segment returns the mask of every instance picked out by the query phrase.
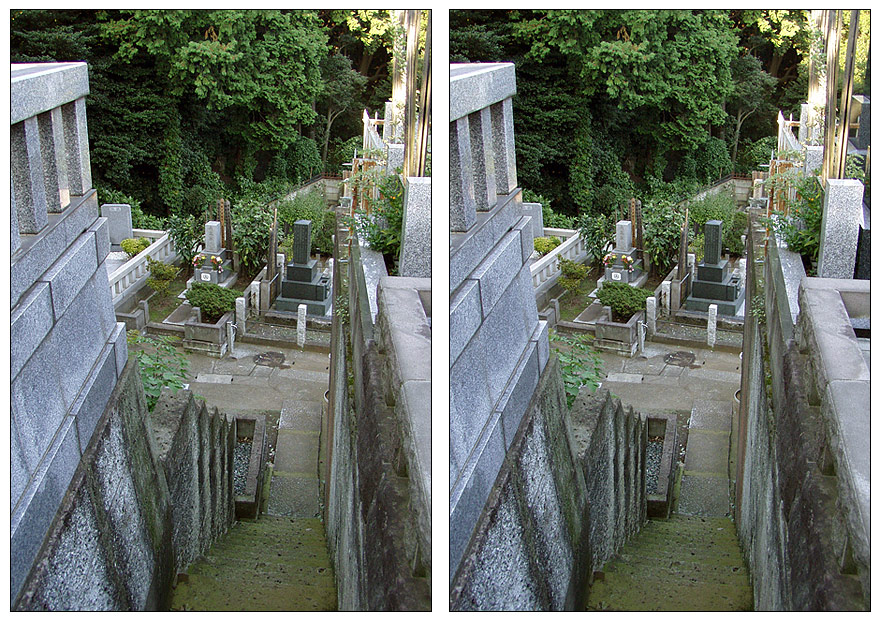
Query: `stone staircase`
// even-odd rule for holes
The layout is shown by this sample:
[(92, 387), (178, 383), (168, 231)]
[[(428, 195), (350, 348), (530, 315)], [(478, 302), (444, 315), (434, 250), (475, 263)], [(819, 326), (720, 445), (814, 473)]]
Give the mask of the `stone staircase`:
[(337, 596), (334, 575), (327, 549), (323, 524), (319, 519), (272, 516), (263, 515), (256, 521), (239, 521), (215, 543), (204, 557), (190, 566), (185, 574), (179, 576), (178, 583), (172, 593), (170, 608), (175, 611), (280, 611), (285, 610), (308, 611), (328, 611), (337, 609)]
[(752, 609), (752, 590), (737, 539), (734, 524), (729, 518), (674, 515), (669, 520), (650, 520), (596, 576), (589, 595), (588, 610), (644, 611), (747, 611)]

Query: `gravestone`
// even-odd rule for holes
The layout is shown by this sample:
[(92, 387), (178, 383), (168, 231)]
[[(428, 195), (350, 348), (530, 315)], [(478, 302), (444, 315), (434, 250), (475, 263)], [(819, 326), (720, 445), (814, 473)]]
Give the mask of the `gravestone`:
[(299, 304), (297, 308), (297, 345), (302, 348), (304, 346), (306, 338), (306, 322), (307, 304)]
[(280, 311), (299, 312), (300, 305), (304, 305), (310, 315), (326, 316), (330, 306), (330, 277), (323, 274), (317, 268), (317, 260), (310, 257), (311, 241), (311, 220), (297, 220), (293, 226), (293, 259), (286, 265), (281, 282), (281, 292), (275, 300), (275, 308)]
[(101, 216), (107, 218), (109, 236), (112, 249), (116, 251), (120, 250), (119, 246), (122, 240), (131, 238), (133, 236), (132, 227), (131, 208), (128, 204), (104, 204), (101, 208)]
[(728, 261), (721, 256), (722, 248), (722, 221), (710, 220), (704, 224), (704, 260), (697, 265), (696, 274), (692, 282), (690, 294), (687, 298), (684, 305), (687, 310), (708, 312), (711, 306), (715, 304), (717, 313), (729, 316), (741, 314), (743, 306), (744, 290), (741, 277), (730, 270)]
[(204, 249), (206, 253), (214, 254), (218, 254), (222, 251), (221, 229), (220, 222), (216, 221), (210, 221), (205, 224), (205, 245)]
[(710, 304), (708, 308), (707, 337), (707, 343), (710, 348), (714, 348), (716, 340), (718, 305), (716, 304)]
[[(231, 262), (227, 257), (227, 252), (222, 243), (220, 221), (207, 221), (204, 228), (204, 242), (203, 249), (200, 254), (205, 255), (205, 261), (201, 268), (195, 268), (194, 279), (199, 282), (218, 284), (224, 284), (232, 273)], [(214, 257), (218, 258), (220, 263), (219, 269), (216, 269), (212, 263)]]
[(616, 240), (615, 251), (617, 252), (626, 253), (632, 250), (632, 222), (627, 220), (622, 220), (617, 222), (616, 227)]
[(596, 283), (600, 286), (605, 281), (625, 283), (635, 286), (639, 286), (647, 280), (647, 275), (642, 269), (642, 260), (637, 258), (637, 251), (633, 246), (633, 231), (632, 222), (628, 220), (621, 220), (616, 223), (615, 246), (612, 252), (613, 262), (610, 266), (606, 265), (603, 277)]
[(862, 203), (864, 187), (860, 181), (851, 179), (828, 179), (824, 200), (817, 274), (821, 278), (833, 278), (852, 279), (854, 275), (858, 244), (859, 228), (863, 215)]
[(246, 332), (247, 300), (243, 297), (238, 297), (235, 302), (236, 322), (238, 331), (243, 334)]
[(652, 335), (656, 333), (657, 302), (656, 297), (652, 296), (646, 299), (647, 322), (649, 331)]

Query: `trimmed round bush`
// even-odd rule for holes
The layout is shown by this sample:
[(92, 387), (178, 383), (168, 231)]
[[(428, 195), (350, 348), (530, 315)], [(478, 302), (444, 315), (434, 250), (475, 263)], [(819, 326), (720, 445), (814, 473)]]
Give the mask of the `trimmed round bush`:
[(128, 254), (131, 259), (151, 245), (151, 240), (147, 238), (142, 237), (140, 238), (128, 238), (121, 241), (120, 244), (122, 250)]
[(186, 292), (186, 297), (192, 306), (201, 309), (203, 323), (216, 323), (224, 313), (235, 309), (235, 300), (243, 294), (238, 291), (224, 288), (212, 283), (195, 282)]
[(613, 321), (623, 323), (627, 322), (633, 315), (646, 307), (646, 299), (654, 293), (645, 289), (638, 289), (623, 283), (605, 281), (597, 292), (597, 296), (602, 305), (611, 307)]
[(534, 237), (534, 249), (542, 256), (550, 252), (562, 243), (560, 238), (556, 236), (549, 237)]

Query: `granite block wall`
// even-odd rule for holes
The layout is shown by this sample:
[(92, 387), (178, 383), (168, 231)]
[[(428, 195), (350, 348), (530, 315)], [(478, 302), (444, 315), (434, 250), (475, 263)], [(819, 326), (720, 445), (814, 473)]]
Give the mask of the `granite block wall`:
[[(152, 416), (148, 413), (137, 364), (128, 363), (113, 390), (81, 460), (75, 451), (70, 456), (76, 469), (56, 514), (13, 608), (19, 610), (162, 610), (166, 605), (173, 577), (228, 528), (233, 519), (231, 454), (235, 435), (230, 421), (216, 411), (209, 413), (203, 403), (196, 404), (190, 391), (180, 391), (177, 395), (163, 394)], [(192, 523), (213, 525), (199, 533), (190, 531)], [(209, 475), (200, 482), (190, 475), (202, 469)], [(208, 498), (226, 499), (221, 503), (200, 502)]]

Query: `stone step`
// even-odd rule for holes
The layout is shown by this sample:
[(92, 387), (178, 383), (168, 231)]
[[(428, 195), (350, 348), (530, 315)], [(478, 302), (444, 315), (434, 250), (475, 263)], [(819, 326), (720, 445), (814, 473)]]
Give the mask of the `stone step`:
[(623, 554), (618, 558), (606, 565), (604, 570), (606, 576), (612, 573), (635, 578), (639, 577), (656, 580), (663, 582), (678, 582), (705, 583), (709, 581), (713, 584), (724, 584), (744, 586), (749, 587), (749, 579), (747, 571), (743, 565), (705, 562), (691, 562), (686, 560), (672, 559), (655, 559), (645, 560), (634, 554)]
[(302, 610), (331, 611), (336, 610), (336, 589), (315, 589), (296, 584), (279, 583), (269, 576), (255, 583), (250, 581), (222, 580), (200, 575), (190, 575), (185, 582), (179, 583), (175, 589), (170, 610), (249, 611), (279, 611)]
[(734, 550), (728, 547), (722, 549), (714, 547), (685, 549), (654, 542), (646, 543), (640, 543), (625, 546), (620, 556), (624, 561), (636, 563), (653, 563), (678, 561), (727, 567), (742, 566), (743, 562), (739, 550)]
[(605, 579), (596, 581), (591, 588), (588, 610), (639, 611), (747, 611), (752, 609), (752, 597), (750, 588), (705, 582), (699, 583), (678, 583), (673, 585), (657, 580), (651, 580), (643, 577), (633, 578), (616, 574), (606, 574)]

